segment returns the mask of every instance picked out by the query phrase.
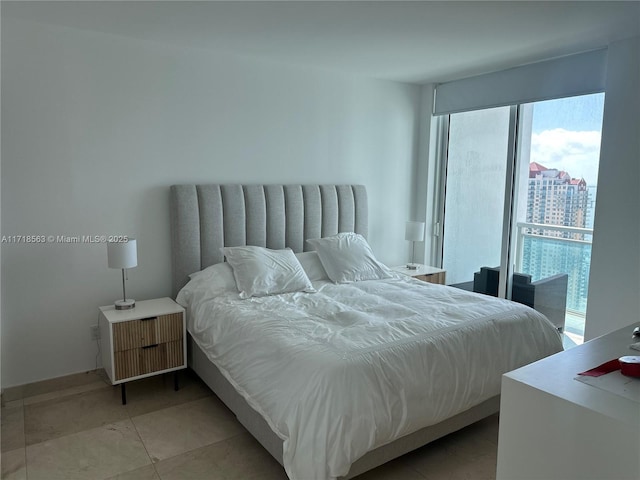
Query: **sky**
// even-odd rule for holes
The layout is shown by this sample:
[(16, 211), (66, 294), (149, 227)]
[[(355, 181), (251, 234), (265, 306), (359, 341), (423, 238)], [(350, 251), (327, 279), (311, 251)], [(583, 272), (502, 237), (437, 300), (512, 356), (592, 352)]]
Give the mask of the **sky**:
[(574, 178), (584, 178), (588, 185), (597, 185), (597, 179), (604, 98), (604, 93), (596, 94), (534, 103), (532, 133), (531, 154), (530, 161), (539, 163), (548, 168), (555, 168), (566, 171)]

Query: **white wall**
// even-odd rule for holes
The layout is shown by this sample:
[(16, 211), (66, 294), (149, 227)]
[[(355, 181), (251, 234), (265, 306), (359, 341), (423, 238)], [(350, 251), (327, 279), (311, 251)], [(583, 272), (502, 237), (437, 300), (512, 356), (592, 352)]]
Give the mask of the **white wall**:
[[(382, 261), (395, 265), (407, 261), (410, 247), (404, 239), (404, 224), (411, 212), (411, 185), (416, 167), (419, 97), (419, 87), (194, 50), (187, 50), (95, 33), (2, 19), (2, 235), (90, 235), (120, 233), (138, 238), (138, 267), (129, 272), (128, 294), (139, 300), (170, 294), (168, 186), (175, 183), (360, 183), (367, 186), (370, 199), (370, 243)], [(97, 323), (97, 306), (111, 303), (121, 292), (120, 271), (106, 269), (106, 245), (86, 244), (4, 245), (2, 249), (2, 386), (6, 387), (95, 368), (96, 348), (90, 337), (90, 326)]]
[(608, 51), (606, 87), (598, 184), (598, 200), (596, 206), (585, 338), (590, 339), (639, 321), (640, 313), (640, 187), (640, 36), (611, 44)]

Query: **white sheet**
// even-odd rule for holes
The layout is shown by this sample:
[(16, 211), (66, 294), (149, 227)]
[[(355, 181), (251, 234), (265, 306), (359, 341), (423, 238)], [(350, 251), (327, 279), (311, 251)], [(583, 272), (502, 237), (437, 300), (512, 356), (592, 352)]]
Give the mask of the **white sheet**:
[(313, 282), (318, 293), (296, 293), (240, 300), (236, 291), (213, 289), (204, 282), (191, 282), (177, 298), (188, 307), (188, 327), (195, 340), (224, 375), (282, 439), (285, 470), (291, 479), (330, 479), (346, 474), (352, 463), (368, 451), (419, 429), (439, 422), (500, 393), (501, 374), (563, 349), (561, 339), (554, 327), (545, 317), (523, 305), (443, 286), (430, 284), (404, 277), (336, 285), (326, 282)]

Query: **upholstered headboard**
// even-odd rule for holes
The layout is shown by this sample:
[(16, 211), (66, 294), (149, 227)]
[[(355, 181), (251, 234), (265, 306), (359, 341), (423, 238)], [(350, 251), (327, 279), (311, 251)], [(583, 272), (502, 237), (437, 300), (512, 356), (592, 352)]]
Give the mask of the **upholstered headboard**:
[(368, 224), (368, 211), (366, 188), (360, 185), (173, 185), (170, 190), (172, 246), (172, 294), (174, 298), (189, 279), (187, 275), (224, 260), (220, 248), (224, 246), (255, 245), (274, 249), (291, 248), (295, 253), (307, 250), (306, 239), (323, 237), (346, 231), (352, 231), (367, 236)]

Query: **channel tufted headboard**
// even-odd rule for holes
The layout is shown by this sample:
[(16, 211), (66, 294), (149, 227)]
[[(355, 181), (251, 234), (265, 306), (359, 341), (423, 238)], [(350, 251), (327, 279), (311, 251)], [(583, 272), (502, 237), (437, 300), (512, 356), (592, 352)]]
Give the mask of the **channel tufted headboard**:
[(171, 237), (172, 241), (172, 294), (174, 298), (189, 279), (187, 275), (224, 260), (220, 248), (224, 246), (255, 245), (274, 249), (291, 248), (295, 253), (307, 250), (306, 239), (323, 237), (346, 231), (353, 231), (366, 237), (368, 228), (367, 190), (361, 185), (230, 185), (175, 185), (170, 188)]

